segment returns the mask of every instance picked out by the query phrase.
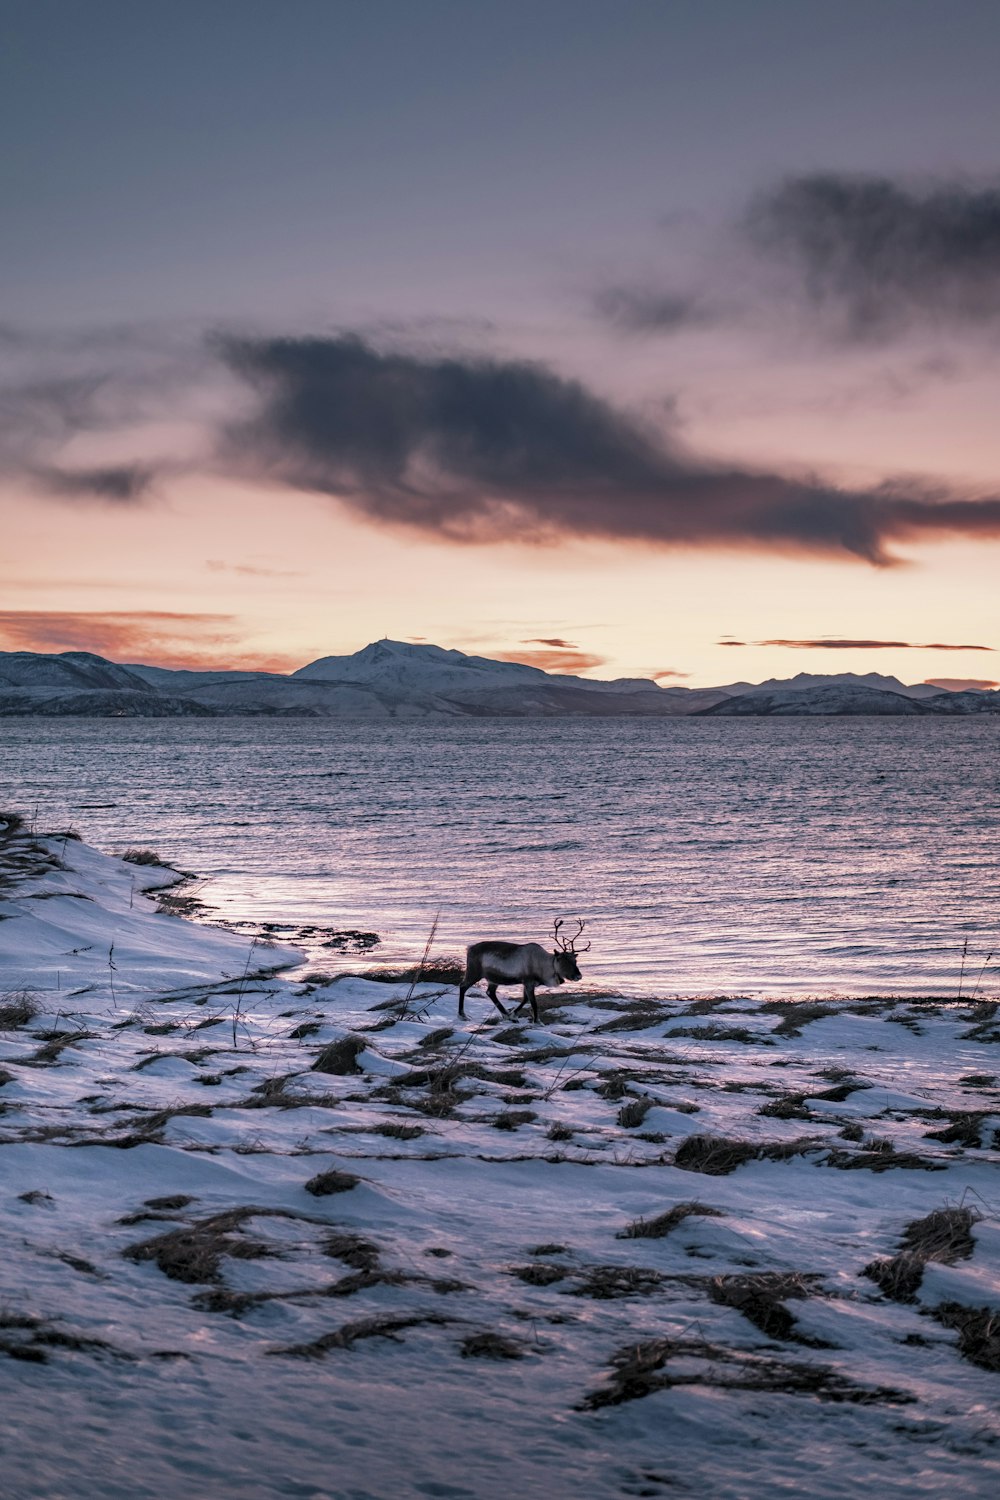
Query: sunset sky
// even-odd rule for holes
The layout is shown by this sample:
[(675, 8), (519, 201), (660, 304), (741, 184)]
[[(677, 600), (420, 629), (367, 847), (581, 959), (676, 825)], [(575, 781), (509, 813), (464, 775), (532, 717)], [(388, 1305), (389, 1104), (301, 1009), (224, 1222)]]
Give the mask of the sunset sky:
[(636, 0), (89, 0), (0, 0), (0, 130), (4, 142), (0, 358), (0, 650), (92, 650), (120, 661), (290, 669), (388, 634), (600, 677), (648, 675), (690, 686), (807, 672), (880, 671), (911, 681), (998, 682), (1000, 270), (1000, 8), (985, 0)]

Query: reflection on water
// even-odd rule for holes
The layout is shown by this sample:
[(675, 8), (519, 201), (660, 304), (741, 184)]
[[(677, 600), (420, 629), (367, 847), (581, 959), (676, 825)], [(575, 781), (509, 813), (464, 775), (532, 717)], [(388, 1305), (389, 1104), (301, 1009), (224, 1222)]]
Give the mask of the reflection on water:
[[(594, 945), (584, 965), (587, 981), (653, 994), (719, 991), (955, 993), (964, 939), (974, 977), (998, 933), (997, 806), (1000, 720), (912, 720), (885, 719), (344, 722), (228, 719), (210, 721), (0, 720), (0, 800), (38, 817), (38, 827), (74, 825), (87, 840), (110, 849), (142, 844), (206, 877), (200, 895), (227, 917), (379, 930), (381, 962), (419, 956), (435, 913), (442, 912), (436, 947), (451, 953), (486, 935), (545, 940), (554, 913), (584, 916)], [(997, 988), (989, 972), (979, 993)]]

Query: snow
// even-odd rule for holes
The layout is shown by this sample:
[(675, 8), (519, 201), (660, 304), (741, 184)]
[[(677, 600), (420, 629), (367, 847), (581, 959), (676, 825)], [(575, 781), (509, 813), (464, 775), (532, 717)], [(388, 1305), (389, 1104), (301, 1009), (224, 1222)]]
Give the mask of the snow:
[[(175, 876), (101, 855), (74, 840), (14, 833), (0, 847), (0, 1007), (29, 990), (41, 1009), (0, 1031), (0, 1213), (5, 1249), (0, 1276), (0, 1434), (4, 1493), (14, 1500), (161, 1500), (165, 1496), (370, 1500), (374, 1496), (642, 1495), (809, 1496), (992, 1496), (1000, 1476), (997, 1374), (961, 1356), (956, 1330), (933, 1315), (941, 1303), (1000, 1309), (997, 1195), (1000, 1035), (992, 1006), (926, 1001), (827, 1001), (823, 1016), (740, 998), (649, 1006), (567, 985), (543, 998), (541, 1023), (502, 1020), (477, 989), (458, 1022), (455, 989), (420, 984), (405, 1012), (405, 989), (343, 974), (318, 985), (293, 966), (297, 955), (156, 911), (156, 890)], [(970, 1255), (927, 1263), (913, 1302), (893, 1301), (863, 1268), (898, 1251), (907, 1224), (957, 1205), (974, 1207)], [(795, 1322), (766, 1333), (731, 1300), (724, 1278), (769, 1272), (802, 1278), (779, 1302)], [(749, 1159), (715, 1176), (677, 1164), (678, 1149), (705, 1135), (799, 1153)], [(639, 1345), (662, 1361), (617, 1404), (604, 1404), (616, 1354)], [(204, 1250), (217, 1215), (215, 1255), (168, 1276), (154, 1241), (177, 1230)], [(328, 1043), (357, 1036), (356, 1073), (325, 1073), (312, 1067)], [(696, 1207), (661, 1238), (618, 1236), (682, 1203)], [(974, 1114), (979, 1145), (938, 1136)], [(654, 1103), (637, 1125), (621, 1124), (621, 1109), (647, 1096)], [(325, 1196), (306, 1189), (330, 1170), (351, 1175)]]

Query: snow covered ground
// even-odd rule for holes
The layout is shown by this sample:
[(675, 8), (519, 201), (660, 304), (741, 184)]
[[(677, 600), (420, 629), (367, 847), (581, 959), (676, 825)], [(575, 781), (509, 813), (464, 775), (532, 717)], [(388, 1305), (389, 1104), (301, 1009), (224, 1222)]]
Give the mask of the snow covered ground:
[(156, 909), (168, 872), (105, 857), (69, 838), (36, 838), (14, 827), (0, 833), (0, 1483), (7, 1500), (323, 1497), (676, 1496), (992, 1496), (1000, 1480), (1000, 1078), (1000, 1026), (993, 1001), (760, 1002), (725, 996), (664, 1004), (574, 988), (547, 997), (540, 1024), (500, 1018), (476, 991), (457, 1022), (454, 987), (369, 979), (274, 972), (297, 957)]

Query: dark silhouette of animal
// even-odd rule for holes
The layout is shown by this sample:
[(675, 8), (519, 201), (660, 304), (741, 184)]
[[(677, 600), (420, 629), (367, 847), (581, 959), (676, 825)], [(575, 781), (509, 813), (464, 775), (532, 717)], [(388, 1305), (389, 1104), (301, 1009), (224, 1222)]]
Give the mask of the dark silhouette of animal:
[(530, 1002), (533, 1018), (537, 1023), (539, 1016), (535, 993), (537, 986), (556, 987), (567, 981), (576, 981), (582, 978), (577, 962), (577, 953), (589, 950), (591, 944), (578, 948), (577, 943), (586, 923), (578, 920), (577, 932), (570, 938), (561, 937), (563, 919), (556, 919), (554, 926), (555, 949), (549, 952), (539, 943), (518, 944), (506, 941), (482, 941), (467, 947), (465, 972), (459, 987), (458, 1016), (464, 1016), (465, 991), (480, 981), (485, 981), (489, 998), (505, 1017), (509, 1014), (497, 996), (497, 985), (523, 984), (523, 997), (517, 1009)]

